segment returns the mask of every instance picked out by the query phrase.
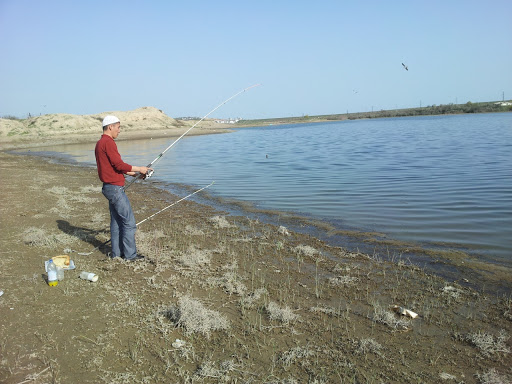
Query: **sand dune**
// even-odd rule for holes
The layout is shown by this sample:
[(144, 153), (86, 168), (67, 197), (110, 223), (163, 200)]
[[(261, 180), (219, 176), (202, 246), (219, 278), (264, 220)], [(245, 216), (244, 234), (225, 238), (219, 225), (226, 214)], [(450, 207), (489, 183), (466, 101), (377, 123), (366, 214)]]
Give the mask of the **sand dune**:
[[(152, 107), (142, 107), (131, 111), (109, 111), (91, 115), (53, 114), (44, 115), (21, 120), (0, 119), (0, 149), (17, 148), (41, 146), (52, 144), (96, 141), (101, 134), (101, 122), (106, 115), (114, 114), (122, 121), (122, 134), (120, 140), (126, 139), (171, 136), (176, 136), (180, 135), (197, 121), (181, 121), (168, 116), (159, 109)], [(211, 120), (204, 120), (190, 134), (199, 134), (223, 132), (221, 125), (215, 123)]]

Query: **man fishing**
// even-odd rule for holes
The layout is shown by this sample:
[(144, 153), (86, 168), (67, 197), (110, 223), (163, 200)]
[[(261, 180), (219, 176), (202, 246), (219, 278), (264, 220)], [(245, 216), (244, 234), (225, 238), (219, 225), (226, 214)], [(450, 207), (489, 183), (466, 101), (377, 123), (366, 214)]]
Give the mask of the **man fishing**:
[(121, 129), (121, 125), (120, 121), (117, 117), (109, 115), (104, 118), (102, 123), (103, 127), (103, 135), (97, 143), (95, 149), (95, 154), (99, 178), (103, 183), (102, 193), (108, 199), (111, 221), (110, 225), (112, 250), (110, 258), (123, 257), (127, 261), (133, 261), (143, 259), (143, 257), (137, 254), (135, 239), (136, 224), (132, 208), (128, 198), (125, 193), (124, 188), (125, 179), (124, 174), (133, 176), (139, 173), (145, 176), (152, 169), (144, 166), (133, 166), (123, 162), (117, 148), (115, 141), (119, 134)]

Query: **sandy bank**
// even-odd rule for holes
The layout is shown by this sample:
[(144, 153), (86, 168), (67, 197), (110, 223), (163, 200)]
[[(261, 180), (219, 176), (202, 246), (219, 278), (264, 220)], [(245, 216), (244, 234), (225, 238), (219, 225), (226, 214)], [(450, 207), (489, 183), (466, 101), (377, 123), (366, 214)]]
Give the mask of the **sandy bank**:
[[(102, 133), (101, 120), (108, 114), (115, 114), (122, 122), (122, 135), (119, 140), (128, 140), (167, 137), (178, 137), (197, 122), (192, 120), (183, 121), (174, 119), (166, 115), (162, 111), (152, 107), (143, 107), (132, 111), (113, 111), (92, 115), (49, 114), (21, 120), (0, 119), (0, 150), (19, 148), (26, 148), (43, 147), (48, 145), (95, 142)], [(188, 135), (196, 135), (229, 132), (229, 128), (224, 124), (218, 124), (211, 120), (204, 120), (190, 131)]]

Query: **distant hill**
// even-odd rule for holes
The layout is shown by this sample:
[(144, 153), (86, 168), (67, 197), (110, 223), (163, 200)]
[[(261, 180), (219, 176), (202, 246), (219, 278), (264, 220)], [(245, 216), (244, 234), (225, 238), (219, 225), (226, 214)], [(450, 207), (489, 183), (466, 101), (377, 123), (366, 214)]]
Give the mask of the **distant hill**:
[[(25, 147), (74, 142), (85, 142), (97, 140), (101, 136), (102, 130), (102, 120), (107, 115), (116, 115), (121, 121), (122, 127), (120, 140), (136, 137), (159, 137), (167, 135), (174, 136), (182, 133), (184, 129), (193, 125), (194, 121), (185, 121), (177, 120), (168, 116), (159, 109), (152, 107), (143, 107), (130, 111), (110, 111), (92, 115), (50, 114), (25, 119), (7, 118), (0, 118), (0, 149), (16, 147)], [(218, 128), (218, 125), (209, 120), (202, 122), (191, 134), (212, 133), (211, 128)], [(211, 129), (205, 133), (204, 129)]]
[(55, 136), (63, 134), (69, 134), (78, 133), (82, 134), (89, 133), (100, 133), (102, 129), (101, 122), (106, 115), (115, 115), (122, 121), (122, 130), (127, 131), (138, 129), (155, 129), (170, 128), (178, 126), (176, 120), (166, 115), (161, 111), (153, 107), (143, 107), (132, 111), (111, 111), (93, 115), (51, 114), (28, 118), (29, 119), (1, 119), (0, 131), (1, 137), (18, 135), (41, 136)]

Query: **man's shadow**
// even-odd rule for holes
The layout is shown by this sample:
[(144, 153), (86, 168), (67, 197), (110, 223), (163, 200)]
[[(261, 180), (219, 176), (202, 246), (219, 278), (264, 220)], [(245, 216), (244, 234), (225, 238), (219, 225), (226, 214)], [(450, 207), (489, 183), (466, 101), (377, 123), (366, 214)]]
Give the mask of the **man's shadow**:
[(69, 235), (77, 238), (90, 244), (94, 247), (94, 249), (98, 248), (99, 251), (105, 254), (111, 249), (107, 244), (110, 240), (103, 242), (97, 239), (97, 236), (102, 233), (108, 231), (104, 229), (98, 230), (87, 228), (75, 226), (64, 220), (57, 220), (58, 228), (63, 232)]

